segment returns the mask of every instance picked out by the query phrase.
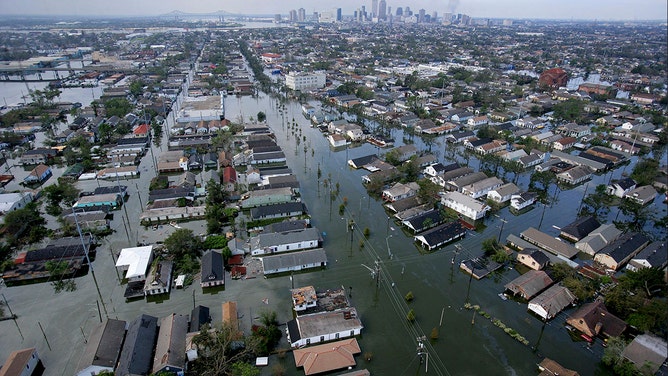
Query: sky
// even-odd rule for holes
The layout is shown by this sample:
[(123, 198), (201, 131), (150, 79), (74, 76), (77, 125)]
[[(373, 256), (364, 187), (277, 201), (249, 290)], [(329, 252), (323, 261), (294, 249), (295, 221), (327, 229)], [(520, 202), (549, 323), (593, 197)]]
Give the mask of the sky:
[[(88, 0), (0, 0), (0, 15), (63, 15), (86, 16), (152, 16), (177, 11), (192, 13), (207, 13), (223, 10), (231, 13), (246, 14), (286, 14), (292, 9), (304, 8), (309, 13), (328, 10), (335, 6), (342, 8), (344, 16), (351, 14), (364, 4), (369, 12), (371, 8), (371, 0), (340, 0), (334, 2), (299, 0), (119, 0), (110, 1)], [(581, 20), (668, 20), (668, 1), (664, 0), (385, 0), (394, 13), (397, 7), (409, 6), (414, 12), (424, 8), (429, 15), (435, 11), (440, 15), (446, 12), (462, 13), (481, 18), (521, 18)]]

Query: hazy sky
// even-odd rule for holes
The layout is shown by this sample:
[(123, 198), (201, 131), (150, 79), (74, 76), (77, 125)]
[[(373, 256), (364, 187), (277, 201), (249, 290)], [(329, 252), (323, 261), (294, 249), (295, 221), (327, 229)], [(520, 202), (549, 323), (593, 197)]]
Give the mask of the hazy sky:
[[(342, 8), (344, 14), (351, 14), (362, 5), (366, 5), (367, 12), (371, 10), (371, 0), (360, 1), (356, 0), (323, 1), (289, 0), (276, 1), (272, 0), (114, 0), (110, 1), (90, 0), (0, 0), (0, 15), (145, 15), (149, 16), (167, 13), (175, 10), (194, 13), (205, 13), (223, 10), (233, 13), (256, 14), (286, 14), (292, 9), (305, 8), (308, 13), (330, 9), (334, 6)], [(394, 13), (397, 7), (409, 6), (416, 11), (422, 8), (429, 14), (436, 10), (439, 14), (449, 11), (468, 14), (474, 17), (505, 18), (593, 19), (602, 20), (668, 20), (668, 0), (439, 0), (386, 0)]]

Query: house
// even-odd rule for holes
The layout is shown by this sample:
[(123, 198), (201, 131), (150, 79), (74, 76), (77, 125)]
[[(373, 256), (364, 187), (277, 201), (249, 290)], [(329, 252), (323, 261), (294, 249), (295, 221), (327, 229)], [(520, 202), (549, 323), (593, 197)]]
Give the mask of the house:
[(616, 239), (622, 232), (615, 227), (614, 224), (604, 224), (599, 227), (590, 233), (575, 244), (576, 249), (593, 256), (608, 244)]
[[(481, 181), (487, 179), (487, 175), (483, 172), (479, 171), (448, 180), (446, 184), (450, 190), (457, 191), (461, 192), (464, 187)], [(462, 170), (458, 169), (451, 172), (452, 174), (445, 174), (444, 177), (445, 178)]]
[(354, 355), (361, 352), (359, 345), (356, 339), (352, 338), (331, 343), (303, 348), (297, 349), (293, 351), (295, 362), (297, 368), (303, 367), (306, 376), (310, 375), (333, 371), (346, 368), (350, 369), (356, 365)]
[(152, 369), (153, 374), (162, 372), (175, 373), (183, 372), (185, 367), (185, 354), (186, 338), (189, 320), (187, 315), (178, 315), (174, 313), (161, 319), (158, 335)]
[(239, 325), (237, 305), (237, 301), (226, 301), (221, 304), (222, 312), (222, 323), (225, 325), (229, 325), (229, 327), (235, 331), (239, 331)]
[(6, 193), (0, 194), (0, 216), (10, 212), (24, 208), (27, 204), (33, 201), (33, 195), (29, 192), (19, 192), (15, 193)]
[(335, 148), (341, 147), (345, 146), (349, 144), (349, 142), (343, 135), (339, 134), (331, 134), (327, 137), (331, 146)]
[(153, 247), (151, 244), (150, 246), (146, 246), (127, 248), (122, 249), (115, 265), (117, 267), (128, 267), (124, 278), (130, 281), (145, 281), (147, 270), (153, 259)]
[(627, 326), (625, 322), (608, 311), (602, 300), (597, 300), (593, 302), (585, 304), (576, 311), (570, 314), (566, 323), (586, 335), (592, 338), (599, 336), (605, 338), (614, 337), (618, 337), (625, 331)]
[(467, 119), (466, 123), (467, 127), (472, 128), (479, 127), (483, 125), (488, 124), (489, 120), (487, 116), (485, 115), (481, 115), (483, 116), (478, 116), (472, 117)]
[(43, 164), (39, 164), (24, 178), (24, 182), (27, 184), (43, 183), (45, 181), (52, 175), (52, 171), (50, 167)]
[(457, 163), (453, 163), (448, 165), (444, 165), (439, 162), (430, 165), (424, 168), (423, 174), (431, 179), (437, 176), (441, 176), (447, 172), (456, 169), (460, 167)]
[(577, 139), (573, 137), (564, 137), (557, 140), (552, 143), (552, 148), (556, 150), (562, 151), (571, 148), (577, 143)]
[(512, 196), (518, 194), (521, 190), (513, 183), (508, 183), (500, 186), (492, 190), (487, 193), (487, 198), (495, 202), (500, 203), (504, 203), (511, 200)]
[(388, 154), (391, 153), (394, 155), (399, 162), (404, 162), (408, 160), (413, 156), (417, 154), (418, 149), (413, 145), (404, 145), (392, 149), (392, 150), (388, 151)]
[(287, 328), (288, 340), (292, 348), (298, 348), (316, 343), (342, 339), (356, 336), (360, 334), (363, 326), (355, 308), (350, 307), (332, 311), (327, 311), (308, 315), (298, 316), (294, 319), (287, 322)]
[(576, 248), (532, 227), (530, 227), (521, 233), (520, 232), (520, 237), (526, 241), (542, 249), (554, 254), (563, 256), (569, 259), (573, 258), (578, 252)]
[(197, 305), (191, 312), (188, 333), (199, 333), (202, 327), (206, 324), (212, 323), (211, 322), (210, 310), (207, 306)]
[(126, 322), (121, 320), (105, 319), (104, 323), (97, 324), (88, 337), (87, 344), (78, 364), (76, 376), (84, 376), (95, 375), (103, 371), (113, 372), (121, 352), (121, 347), (125, 336)]
[(292, 299), (293, 303), (293, 308), (295, 312), (302, 312), (317, 306), (317, 302), (318, 298), (314, 287), (312, 286), (306, 286), (304, 287), (296, 288), (291, 290)]
[(642, 149), (640, 147), (634, 146), (634, 143), (630, 144), (624, 141), (615, 139), (610, 142), (610, 148), (614, 150), (620, 151), (634, 155), (638, 154)]
[(633, 363), (637, 369), (652, 375), (655, 375), (661, 366), (666, 360), (668, 356), (668, 345), (665, 339), (649, 334), (642, 334), (635, 337), (633, 341), (623, 350), (622, 355), (624, 358)]
[(30, 165), (45, 164), (54, 158), (57, 154), (57, 149), (47, 148), (35, 148), (37, 149), (28, 150), (23, 153), (20, 158), (21, 165)]
[(540, 270), (547, 266), (550, 261), (549, 257), (539, 250), (534, 248), (526, 248), (518, 253), (517, 260), (519, 262), (534, 270)]
[(482, 155), (492, 154), (504, 150), (507, 146), (507, 142), (504, 140), (491, 140), (493, 141), (478, 146), (474, 148), (475, 152)]
[(436, 249), (446, 244), (466, 236), (466, 229), (462, 226), (460, 222), (456, 221), (445, 224), (414, 237), (414, 241), (419, 243), (421, 246), (429, 251)]
[(607, 268), (615, 271), (622, 267), (642, 249), (649, 244), (649, 240), (644, 234), (631, 232), (624, 234), (600, 250), (594, 257), (594, 261), (602, 265)]
[(516, 278), (504, 286), (506, 290), (510, 291), (515, 296), (519, 296), (526, 300), (530, 299), (554, 283), (554, 281), (548, 276), (546, 272), (538, 270), (531, 270)]
[(521, 211), (523, 209), (532, 205), (535, 203), (537, 196), (534, 192), (523, 192), (522, 193), (516, 194), (511, 196), (511, 202), (510, 204), (511, 208), (517, 211)]
[(544, 162), (544, 160), (545, 156), (543, 155), (531, 153), (529, 155), (522, 157), (517, 160), (517, 164), (518, 162), (522, 168), (527, 168), (538, 165)]
[(308, 213), (305, 204), (301, 202), (288, 202), (286, 203), (262, 206), (251, 209), (250, 216), (252, 220), (259, 220), (292, 217), (298, 217)]
[(602, 225), (592, 216), (584, 216), (577, 219), (573, 222), (561, 228), (560, 237), (561, 237), (572, 242), (576, 242), (587, 236), (590, 233)]
[(548, 358), (544, 358), (538, 366), (538, 367), (541, 372), (538, 376), (580, 376), (578, 372), (565, 368), (555, 361)]
[(565, 308), (575, 302), (576, 298), (569, 289), (558, 284), (555, 284), (531, 300), (528, 304), (528, 309), (543, 319), (548, 320), (554, 317)]
[(609, 195), (613, 195), (617, 197), (622, 198), (632, 190), (636, 188), (636, 182), (631, 178), (626, 178), (619, 180), (606, 187), (606, 193)]
[(121, 206), (123, 199), (120, 194), (116, 193), (107, 193), (105, 194), (96, 194), (85, 196), (80, 197), (78, 201), (72, 206), (75, 208), (92, 208), (107, 207), (111, 209), (115, 209)]
[(132, 133), (133, 137), (139, 137), (143, 138), (148, 136), (150, 132), (150, 128), (151, 129), (149, 124), (142, 124), (138, 126), (133, 129)]
[(382, 198), (386, 201), (392, 202), (396, 201), (416, 195), (419, 189), (419, 185), (415, 182), (411, 182), (407, 184), (397, 183), (390, 188), (382, 191)]
[(466, 141), (475, 137), (475, 134), (471, 131), (465, 131), (461, 132), (451, 133), (450, 134), (446, 136), (446, 140), (450, 142), (458, 143), (462, 143)]
[(634, 271), (644, 268), (650, 268), (665, 269), (668, 264), (668, 252), (666, 252), (666, 244), (665, 240), (652, 242), (630, 260), (627, 265), (627, 269)]
[(201, 288), (225, 285), (225, 274), (223, 257), (221, 253), (212, 250), (203, 254), (201, 261), (201, 280), (200, 284)]
[(402, 224), (408, 228), (414, 233), (419, 233), (428, 229), (436, 226), (442, 223), (444, 219), (438, 209), (431, 209), (411, 217), (402, 221)]
[(327, 264), (327, 257), (325, 251), (322, 249), (312, 249), (308, 250), (293, 252), (271, 256), (265, 256), (261, 258), (264, 276), (266, 275), (311, 269), (316, 268), (324, 268)]
[(643, 186), (637, 187), (628, 192), (624, 197), (643, 206), (647, 205), (655, 199), (657, 195), (657, 191), (650, 185)]
[(452, 192), (447, 192), (442, 195), (441, 202), (444, 206), (449, 208), (466, 217), (475, 220), (483, 218), (486, 214), (489, 207), (483, 203), (476, 200), (459, 192), (454, 191)]
[(502, 180), (496, 177), (491, 177), (484, 179), (463, 187), (461, 189), (462, 193), (475, 199), (486, 196), (488, 192), (499, 187), (504, 184)]
[(169, 293), (171, 288), (172, 276), (173, 262), (168, 260), (162, 260), (152, 265), (151, 266), (149, 273), (145, 281), (144, 288), (144, 295), (147, 296)]
[(591, 178), (592, 170), (587, 166), (576, 166), (572, 168), (557, 174), (556, 175), (557, 180), (566, 184), (575, 185), (583, 182)]
[(299, 230), (277, 233), (263, 233), (251, 238), (250, 243), (251, 255), (258, 256), (277, 253), (294, 251), (319, 247), (322, 243), (322, 239), (320, 232), (317, 228), (305, 228)]
[(500, 152), (496, 154), (502, 159), (505, 161), (511, 162), (515, 162), (529, 155), (523, 150), (525, 149), (518, 149), (520, 150), (508, 151), (500, 151)]
[(260, 206), (273, 204), (290, 202), (292, 201), (293, 191), (289, 188), (286, 187), (282, 188), (277, 188), (251, 191), (247, 194), (246, 198), (241, 201), (241, 207), (245, 209), (248, 208), (252, 208)]
[(115, 375), (119, 376), (146, 375), (151, 373), (152, 356), (157, 334), (158, 318), (143, 314), (129, 323), (116, 370)]
[(11, 352), (4, 364), (0, 369), (0, 376), (23, 376), (42, 375), (45, 368), (44, 367), (35, 348), (28, 348)]

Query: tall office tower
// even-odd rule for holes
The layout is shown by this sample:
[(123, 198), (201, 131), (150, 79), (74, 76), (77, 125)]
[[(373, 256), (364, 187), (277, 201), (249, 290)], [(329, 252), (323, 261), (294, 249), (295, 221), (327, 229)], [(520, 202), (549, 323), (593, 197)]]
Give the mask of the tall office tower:
[(411, 16), (413, 14), (409, 6), (406, 6), (404, 10), (404, 15), (407, 16)]
[(336, 21), (339, 22), (343, 21), (342, 20), (342, 8), (335, 8)]
[(294, 10), (290, 10), (289, 17), (289, 21), (292, 22), (297, 22), (298, 20), (297, 11), (293, 9)]
[(367, 17), (367, 15), (366, 6), (362, 5), (364, 6), (361, 6), (361, 10), (360, 21), (366, 21)]
[(443, 23), (447, 23), (447, 24), (451, 23), (453, 18), (453, 14), (451, 13), (445, 13), (443, 17)]
[(392, 8), (393, 7), (389, 6), (388, 5), (386, 13), (386, 18), (390, 19), (393, 14), (392, 12)]
[(386, 18), (387, 7), (386, 0), (380, 0), (379, 2), (378, 15), (378, 19), (381, 20), (385, 20)]
[(437, 22), (438, 16), (438, 15), (437, 11), (434, 11), (431, 16), (431, 21), (433, 22)]
[(280, 14), (275, 14), (274, 18), (274, 22), (276, 23), (280, 23), (282, 20), (282, 18)]
[(420, 9), (419, 11), (418, 22), (421, 23), (425, 22), (425, 12), (427, 12), (423, 9)]
[(371, 18), (377, 17), (379, 15), (378, 10), (379, 1), (377, 0), (372, 0), (372, 11)]
[(305, 22), (306, 18), (305, 8), (300, 8), (298, 11), (298, 21), (301, 22)]
[(403, 14), (403, 8), (401, 7), (397, 7), (396, 14), (396, 16), (402, 16)]

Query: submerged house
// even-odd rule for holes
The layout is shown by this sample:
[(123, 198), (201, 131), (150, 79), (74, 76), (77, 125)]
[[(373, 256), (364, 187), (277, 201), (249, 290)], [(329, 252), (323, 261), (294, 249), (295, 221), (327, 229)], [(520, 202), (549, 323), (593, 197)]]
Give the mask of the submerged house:
[(530, 299), (554, 283), (554, 282), (544, 271), (532, 270), (516, 278), (504, 286), (509, 291), (513, 293), (513, 295), (522, 297), (524, 299)]
[(565, 322), (579, 331), (593, 338), (597, 336), (601, 336), (605, 338), (612, 337), (619, 337), (625, 330), (627, 326), (623, 320), (615, 316), (609, 312), (602, 301), (597, 300), (593, 302), (585, 304), (576, 311), (570, 315), (570, 317)]
[(571, 291), (567, 288), (558, 284), (557, 283), (531, 300), (528, 304), (528, 309), (540, 317), (547, 320), (554, 317), (565, 308), (575, 302), (576, 298)]

